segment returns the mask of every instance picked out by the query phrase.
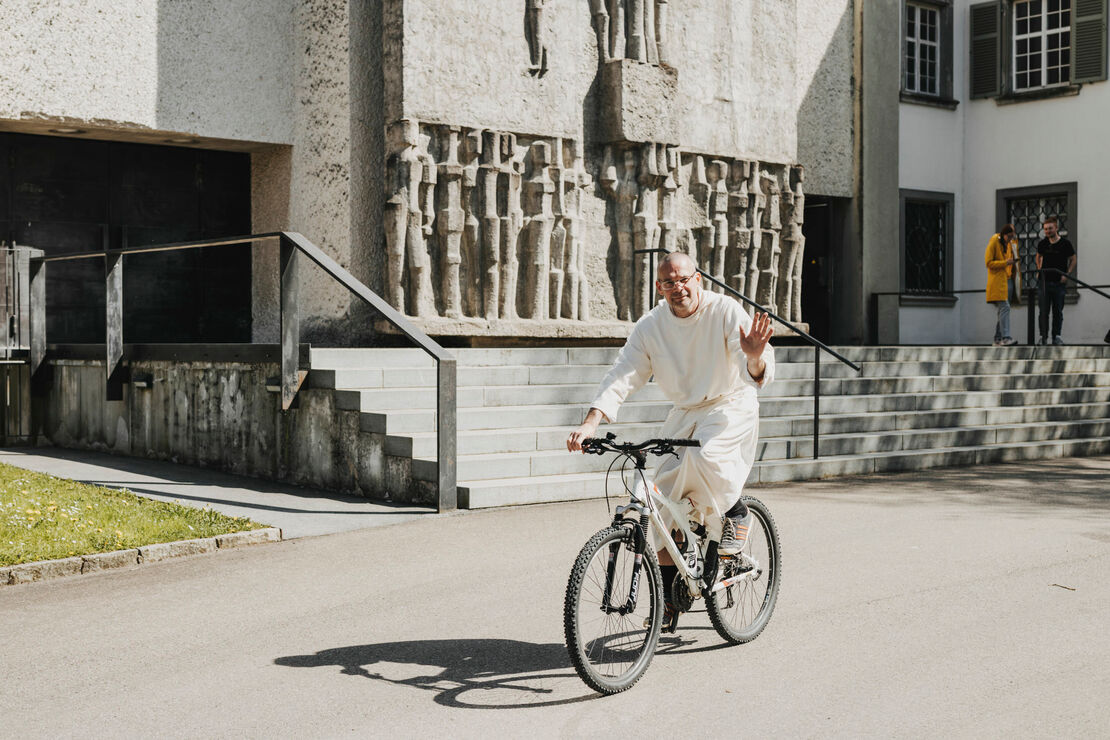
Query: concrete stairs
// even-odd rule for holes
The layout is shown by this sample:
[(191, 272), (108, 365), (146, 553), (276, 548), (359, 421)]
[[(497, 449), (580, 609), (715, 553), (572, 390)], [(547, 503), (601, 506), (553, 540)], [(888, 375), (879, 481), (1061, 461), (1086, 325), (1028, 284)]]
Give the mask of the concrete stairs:
[[(844, 347), (837, 350), (863, 367), (860, 373), (825, 355), (821, 362), (820, 459), (813, 459), (813, 349), (806, 347), (777, 347), (777, 380), (761, 394), (761, 436), (758, 461), (748, 485), (866, 473), (1110, 452), (1110, 346), (1006, 347), (957, 346), (953, 347)], [(605, 348), (455, 349), (458, 364), (458, 475), (460, 507), (473, 508), (590, 498), (604, 495), (604, 472), (612, 458), (566, 453), (565, 436), (577, 424), (618, 350)], [(413, 482), (435, 481), (435, 369), (431, 358), (418, 349), (313, 349), (311, 355), (310, 386), (333, 391), (337, 409), (359, 412), (359, 428), (365, 433), (384, 436), (384, 455), (406, 464)], [(618, 423), (602, 428), (628, 440), (654, 436), (670, 407), (651, 382), (623, 405)]]

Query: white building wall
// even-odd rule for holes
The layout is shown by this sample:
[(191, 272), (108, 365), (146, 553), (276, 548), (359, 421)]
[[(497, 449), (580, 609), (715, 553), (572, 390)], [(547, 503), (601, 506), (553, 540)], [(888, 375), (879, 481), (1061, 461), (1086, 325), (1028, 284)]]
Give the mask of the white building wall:
[[(972, 0), (956, 0), (954, 11), (954, 96), (959, 102), (958, 109), (950, 111), (902, 102), (900, 116), (899, 182), (901, 188), (954, 192), (953, 290), (985, 289), (986, 275), (983, 256), (989, 237), (1003, 225), (995, 222), (997, 190), (1071, 182), (1078, 183), (1078, 220), (1072, 224), (1070, 236), (1078, 251), (1078, 277), (1092, 284), (1110, 284), (1110, 248), (1101, 232), (1104, 193), (1110, 192), (1110, 171), (1107, 167), (1105, 123), (1110, 116), (1110, 81), (1084, 85), (1079, 95), (1000, 105), (995, 99), (968, 99), (968, 10)], [(945, 342), (985, 344), (992, 340), (996, 313), (981, 294), (962, 294), (953, 308), (900, 308), (900, 341), (905, 344)], [(1110, 301), (1082, 290), (1079, 303), (1064, 307), (1064, 340), (1069, 343), (1101, 343), (1110, 325)], [(1026, 308), (1015, 308), (1011, 318), (1014, 337), (1025, 341)]]

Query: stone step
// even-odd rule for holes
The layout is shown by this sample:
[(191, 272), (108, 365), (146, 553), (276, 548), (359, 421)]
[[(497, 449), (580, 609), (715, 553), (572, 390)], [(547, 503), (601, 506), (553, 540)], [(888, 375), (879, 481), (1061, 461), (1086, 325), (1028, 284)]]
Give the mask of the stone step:
[[(1110, 416), (1110, 401), (1101, 405), (1079, 404), (1004, 407), (940, 412), (924, 411), (901, 412), (879, 416), (875, 414), (854, 414), (823, 417), (821, 428), (822, 454), (840, 454), (837, 439), (873, 433), (879, 436), (907, 431), (952, 430), (993, 426), (1002, 434), (1001, 427), (1031, 424), (1049, 435), (1056, 424), (1101, 423)], [(459, 455), (562, 450), (568, 433), (579, 420), (575, 420), (570, 425), (479, 430), (470, 430), (457, 436), (457, 451)], [(795, 449), (794, 456), (812, 456), (812, 416), (760, 418), (760, 444), (783, 446), (782, 454), (774, 452), (761, 453), (762, 457), (784, 457), (787, 443)], [(435, 458), (437, 438), (434, 430), (386, 437), (386, 454), (403, 457)], [(621, 439), (646, 439), (659, 434), (659, 421), (605, 425), (601, 431), (611, 431)]]
[[(749, 487), (760, 484), (950, 466), (980, 464), (1081, 455), (1100, 455), (1110, 453), (1110, 436), (1079, 439), (1035, 441), (1020, 443), (902, 451), (822, 458), (757, 463), (748, 482)], [(459, 505), (464, 508), (482, 508), (523, 504), (600, 498), (605, 495), (605, 475), (600, 472), (537, 477), (532, 476), (467, 482), (459, 487)], [(609, 494), (617, 499), (623, 497), (623, 486), (615, 478), (609, 482)]]
[[(1078, 404), (1103, 405), (1110, 401), (1110, 387), (1097, 388), (1022, 390), (969, 393), (943, 393), (821, 397), (821, 428), (830, 432), (866, 431), (855, 427), (866, 423), (871, 431), (893, 428), (896, 417), (919, 412), (937, 421), (929, 426), (957, 426), (974, 421), (975, 415), (1004, 409), (1068, 407)], [(585, 411), (584, 404), (566, 403), (508, 406), (465, 406), (461, 391), (456, 425), (459, 431), (546, 426), (572, 426), (580, 423)], [(391, 434), (435, 431), (435, 412), (430, 408), (411, 408), (381, 411), (360, 407), (363, 391), (336, 391), (336, 408), (361, 411), (360, 428), (365, 431)], [(761, 421), (790, 420), (793, 434), (811, 434), (814, 400), (811, 396), (791, 399), (766, 398), (761, 401)], [(634, 398), (626, 402), (620, 410), (618, 422), (662, 422), (671, 408), (667, 401)]]
[[(841, 379), (822, 382), (822, 409), (834, 414), (843, 404), (840, 399), (851, 398), (853, 403), (861, 403), (864, 397), (891, 399), (901, 396), (925, 394), (935, 395), (986, 392), (1061, 391), (1065, 390), (1110, 388), (1110, 372), (1015, 376), (1002, 375), (937, 377)], [(455, 393), (460, 415), (468, 408), (479, 407), (572, 404), (584, 407), (594, 399), (598, 387), (592, 384), (536, 385), (491, 385), (458, 387)], [(428, 387), (342, 389), (336, 392), (342, 409), (356, 409), (368, 412), (386, 412), (405, 409), (433, 409), (437, 403), (435, 389)], [(760, 394), (760, 402), (768, 416), (806, 413), (795, 408), (798, 402), (812, 403), (813, 381), (789, 380), (772, 386)], [(657, 385), (650, 383), (629, 397), (639, 401), (664, 401), (665, 397)], [(888, 404), (877, 406), (868, 401), (869, 409), (880, 410), (893, 408)], [(994, 405), (988, 396), (979, 400), (985, 405)], [(973, 400), (969, 405), (981, 405)]]
[[(958, 428), (902, 429), (876, 434), (843, 434), (822, 436), (820, 440), (821, 456), (828, 457), (929, 449), (936, 449), (1110, 436), (1110, 418), (1049, 425), (1035, 423)], [(568, 453), (565, 447), (510, 453), (460, 454), (457, 459), (457, 476), (460, 481), (487, 480), (508, 477), (543, 476), (604, 471), (611, 461), (605, 456), (581, 456)], [(756, 460), (765, 461), (813, 458), (813, 437), (770, 437), (760, 440)], [(437, 472), (434, 458), (429, 457), (413, 459), (412, 475), (419, 480), (435, 481)], [(639, 440), (650, 438), (658, 431), (637, 434), (623, 433), (620, 438)]]
[[(855, 363), (947, 363), (988, 361), (1011, 362), (1022, 360), (1057, 361), (1072, 359), (1110, 359), (1110, 347), (1103, 345), (1066, 345), (1046, 347), (1003, 347), (981, 346), (927, 347), (832, 347)], [(448, 350), (461, 366), (538, 365), (611, 365), (619, 349), (603, 348), (464, 348)], [(314, 348), (310, 351), (310, 367), (324, 369), (406, 367), (434, 367), (434, 360), (422, 350), (415, 348), (378, 348), (346, 349)], [(812, 366), (813, 348), (798, 346), (776, 346), (776, 357), (779, 362)], [(822, 366), (842, 366), (840, 360), (822, 352)]]
[[(981, 387), (1005, 387), (1004, 377), (1016, 383), (1041, 383), (1044, 388), (1055, 382), (1048, 378), (1077, 375), (1100, 377), (1093, 384), (1109, 384), (1110, 359), (1089, 359), (1069, 360), (1035, 360), (1008, 362), (944, 362), (864, 363), (859, 374), (847, 366), (839, 364), (822, 368), (822, 393), (892, 392), (886, 387), (913, 386), (927, 391), (957, 389), (962, 381), (938, 379), (992, 377), (992, 381), (978, 381)], [(609, 369), (609, 365), (556, 365), (550, 366), (497, 365), (493, 366), (459, 366), (456, 383), (460, 387), (483, 385), (565, 385), (588, 384), (595, 388)], [(310, 387), (335, 389), (409, 388), (436, 387), (436, 369), (429, 367), (315, 368), (309, 373)], [(767, 390), (772, 395), (812, 394), (812, 363), (781, 363), (776, 370), (776, 381)], [(923, 378), (938, 378), (933, 388), (923, 385)], [(884, 381), (887, 385), (875, 385), (875, 381)]]
[[(926, 347), (904, 346), (882, 347), (832, 346), (834, 350), (853, 362), (899, 362), (908, 360), (927, 362), (947, 362), (992, 360), (1087, 358), (1110, 358), (1110, 347), (1103, 345), (1026, 346), (998, 347), (987, 345), (966, 345), (962, 346), (934, 346)], [(813, 362), (813, 348), (806, 346), (781, 346), (775, 345), (776, 360), (786, 362)], [(822, 352), (822, 364), (840, 362), (836, 358)]]

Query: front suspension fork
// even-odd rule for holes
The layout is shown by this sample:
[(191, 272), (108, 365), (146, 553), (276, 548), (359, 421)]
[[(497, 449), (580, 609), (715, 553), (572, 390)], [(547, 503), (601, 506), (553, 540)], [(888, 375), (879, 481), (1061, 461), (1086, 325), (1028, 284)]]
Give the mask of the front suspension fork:
[(648, 517), (646, 513), (641, 512), (639, 524), (630, 523), (619, 514), (614, 521), (616, 526), (629, 527), (633, 534), (632, 550), (635, 554), (630, 582), (629, 592), (623, 606), (613, 607), (613, 591), (616, 572), (617, 557), (624, 540), (613, 542), (609, 547), (609, 556), (607, 564), (604, 590), (601, 609), (608, 614), (614, 612), (624, 615), (634, 612), (637, 604), (639, 582), (642, 571), (643, 558), (647, 547), (646, 534), (648, 523)]

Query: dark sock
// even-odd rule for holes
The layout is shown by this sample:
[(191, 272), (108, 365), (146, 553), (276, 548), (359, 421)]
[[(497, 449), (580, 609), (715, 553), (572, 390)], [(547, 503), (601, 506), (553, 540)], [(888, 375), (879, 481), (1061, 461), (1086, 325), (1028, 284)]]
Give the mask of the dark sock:
[(678, 573), (677, 565), (661, 565), (660, 567), (663, 583), (663, 589), (665, 601), (669, 603), (673, 603), (673, 591), (672, 589), (674, 580)]
[(733, 519), (741, 519), (749, 514), (749, 509), (741, 497), (726, 513), (726, 516)]

